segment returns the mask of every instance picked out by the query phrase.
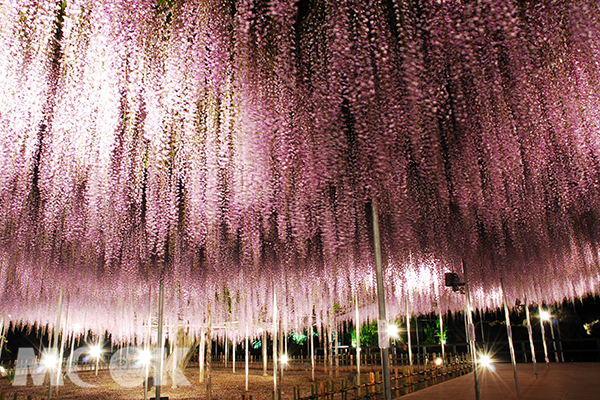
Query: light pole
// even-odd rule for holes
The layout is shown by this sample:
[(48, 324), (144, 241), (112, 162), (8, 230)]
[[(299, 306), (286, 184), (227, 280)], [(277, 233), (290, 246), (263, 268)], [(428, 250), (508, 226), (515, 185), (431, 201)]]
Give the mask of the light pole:
[(88, 351), (88, 355), (89, 354), (91, 358), (95, 358), (96, 359), (95, 372), (96, 377), (98, 374), (99, 358), (100, 358), (103, 351), (99, 343), (98, 345), (91, 346)]
[(550, 323), (552, 340), (554, 353), (555, 357), (555, 360), (558, 364), (559, 360), (557, 349), (553, 325), (550, 313), (546, 311), (541, 311), (540, 314), (540, 319), (543, 321), (547, 321)]
[(540, 304), (538, 307), (539, 312), (540, 322), (541, 333), (543, 340), (543, 346), (545, 358), (547, 369), (549, 369), (549, 360), (547, 346), (545, 335), (545, 333), (544, 322), (545, 318), (549, 318), (549, 313), (546, 313), (548, 312), (542, 310), (542, 306)]

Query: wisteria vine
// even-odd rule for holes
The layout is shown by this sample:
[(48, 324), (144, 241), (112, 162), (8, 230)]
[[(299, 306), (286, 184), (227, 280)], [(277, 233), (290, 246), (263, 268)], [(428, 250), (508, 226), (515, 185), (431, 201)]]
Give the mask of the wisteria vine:
[(388, 314), (446, 312), (464, 308), (462, 297), (443, 286), (443, 272), (462, 273), (461, 260), (467, 262), (475, 306), (483, 309), (501, 304), (500, 279), (504, 280), (509, 298), (541, 302), (574, 299), (599, 290), (600, 162), (600, 10), (597, 1), (522, 1), (512, 0), (454, 1), (414, 0), (238, 0), (11, 0), (0, 3), (0, 282), (2, 311), (21, 323), (53, 324), (60, 289), (65, 295), (65, 317), (96, 331), (107, 329), (122, 341), (144, 335), (148, 312), (155, 312), (158, 281), (166, 283), (166, 323), (198, 333), (210, 312), (213, 323), (241, 333), (248, 323), (254, 333), (271, 322), (274, 292), (285, 329), (301, 329), (315, 319), (321, 323), (361, 305), (361, 318), (375, 317), (371, 203), (377, 201), (380, 213)]

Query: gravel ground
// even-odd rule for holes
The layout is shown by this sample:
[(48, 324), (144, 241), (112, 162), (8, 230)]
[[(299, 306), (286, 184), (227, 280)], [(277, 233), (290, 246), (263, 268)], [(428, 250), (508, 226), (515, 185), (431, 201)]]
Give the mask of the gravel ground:
[[(245, 376), (243, 366), (237, 369), (236, 374), (232, 374), (231, 369), (213, 368), (211, 378), (213, 400), (237, 399), (241, 400), (244, 394), (252, 395), (253, 400), (272, 400), (273, 383), (272, 370), (268, 376), (262, 376), (262, 369), (251, 369), (249, 375), (249, 391), (245, 393)], [(123, 387), (115, 382), (108, 371), (104, 370), (97, 376), (92, 372), (79, 372), (78, 376), (85, 382), (96, 386), (89, 388), (76, 387), (69, 379), (65, 378), (58, 395), (54, 392), (54, 397), (62, 399), (143, 399), (144, 395), (142, 386), (130, 388)], [(184, 374), (191, 385), (173, 388), (170, 377), (161, 389), (161, 397), (165, 396), (171, 399), (206, 399), (206, 381), (199, 384), (199, 373), (198, 368), (187, 368)], [(293, 399), (293, 387), (300, 387), (302, 397), (310, 394), (311, 376), (310, 371), (297, 370), (295, 371), (285, 371), (280, 387), (282, 391), (282, 400)], [(27, 386), (13, 386), (4, 378), (0, 379), (0, 392), (5, 392), (8, 399), (13, 399), (14, 394), (18, 394), (19, 399), (29, 395), (35, 400), (46, 399), (48, 393), (47, 378), (44, 386), (35, 386), (30, 376)], [(329, 375), (317, 370), (315, 377), (318, 382), (328, 380)], [(337, 383), (342, 378), (347, 378), (350, 372), (340, 372), (340, 378), (334, 379)], [(148, 396), (154, 396), (154, 389)]]

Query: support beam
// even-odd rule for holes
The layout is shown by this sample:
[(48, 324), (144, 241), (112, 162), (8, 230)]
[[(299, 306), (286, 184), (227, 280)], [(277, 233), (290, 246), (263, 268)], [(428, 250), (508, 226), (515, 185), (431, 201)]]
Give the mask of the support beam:
[(467, 339), (470, 344), (470, 348), (473, 365), (474, 382), (475, 386), (476, 400), (481, 400), (478, 372), (478, 367), (477, 352), (475, 340), (476, 339), (471, 308), (471, 302), (467, 268), (466, 262), (463, 259), (463, 270), (464, 274), (466, 307), (465, 311), (467, 319)]
[(158, 323), (157, 344), (159, 347), (159, 354), (156, 366), (156, 377), (155, 381), (156, 391), (155, 399), (160, 399), (160, 395), (162, 382), (163, 362), (164, 355), (163, 334), (163, 322), (164, 300), (164, 286), (162, 278), (159, 284), (159, 296)]
[(389, 349), (389, 340), (387, 330), (387, 318), (385, 304), (385, 294), (383, 280), (381, 248), (379, 226), (379, 215), (377, 202), (373, 199), (372, 206), (372, 216), (375, 259), (378, 304), (379, 317), (378, 321), (379, 327), (379, 344), (381, 355), (382, 373), (383, 377), (384, 400), (391, 400), (391, 381), (390, 372)]
[(503, 301), (506, 323), (507, 334), (512, 365), (515, 383), (516, 391), (517, 396), (521, 395), (520, 394), (516, 364), (516, 360), (513, 341), (511, 324), (510, 321), (510, 316), (504, 283), (501, 277), (501, 285), (503, 297)]
[(538, 379), (537, 360), (536, 361), (535, 347), (534, 345), (532, 329), (530, 316), (528, 300), (527, 301), (527, 296), (525, 296), (525, 307), (527, 326), (528, 333), (533, 364), (535, 377)]

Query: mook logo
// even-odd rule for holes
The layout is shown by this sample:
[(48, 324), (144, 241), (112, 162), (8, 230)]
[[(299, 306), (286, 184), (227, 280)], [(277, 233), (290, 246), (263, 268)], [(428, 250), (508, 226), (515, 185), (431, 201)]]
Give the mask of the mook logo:
[[(47, 374), (53, 386), (64, 384), (64, 378), (68, 379), (76, 385), (83, 388), (89, 388), (97, 386), (83, 381), (78, 374), (84, 371), (98, 371), (99, 361), (103, 358), (101, 349), (83, 347), (76, 350), (65, 361), (56, 349), (49, 349), (42, 353), (41, 357), (37, 357), (33, 348), (19, 348), (14, 378), (12, 386), (26, 386), (30, 375), (34, 386), (42, 386)], [(165, 362), (166, 348), (161, 352), (159, 348), (148, 349), (133, 347), (123, 347), (112, 355), (107, 365), (111, 376), (115, 383), (123, 387), (143, 386), (149, 377), (155, 382), (164, 382), (167, 375), (179, 386), (189, 386), (190, 382), (186, 378), (184, 374), (175, 363), (166, 368)], [(177, 360), (181, 360), (190, 348), (177, 348), (171, 353)], [(156, 375), (159, 369), (163, 371), (161, 378), (159, 381)], [(79, 365), (80, 358), (85, 364)], [(162, 368), (158, 368), (160, 359)], [(105, 368), (106, 363), (102, 362)]]

